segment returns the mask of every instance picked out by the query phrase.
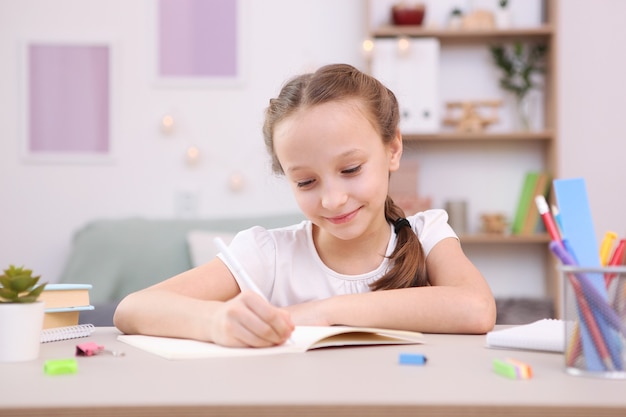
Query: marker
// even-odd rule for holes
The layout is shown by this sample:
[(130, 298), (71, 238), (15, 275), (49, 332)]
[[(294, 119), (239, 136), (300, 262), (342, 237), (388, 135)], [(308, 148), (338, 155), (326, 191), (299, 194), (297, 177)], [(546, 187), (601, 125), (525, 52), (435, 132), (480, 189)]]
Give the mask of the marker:
[(562, 245), (562, 240), (557, 226), (550, 212), (549, 207), (545, 198), (543, 195), (537, 195), (535, 198), (535, 202), (539, 213), (542, 219), (547, 231), (550, 236), (551, 240), (558, 242)]
[(610, 253), (613, 246), (614, 241), (618, 238), (618, 234), (612, 231), (607, 231), (604, 236), (603, 240), (602, 240), (599, 253), (601, 264), (603, 266), (608, 266), (609, 262)]
[[(626, 247), (626, 239), (620, 239), (620, 240), (615, 250), (612, 255), (608, 265), (611, 266), (618, 266), (622, 264)], [(605, 285), (608, 289), (612, 281), (618, 274), (613, 273), (605, 274)]]

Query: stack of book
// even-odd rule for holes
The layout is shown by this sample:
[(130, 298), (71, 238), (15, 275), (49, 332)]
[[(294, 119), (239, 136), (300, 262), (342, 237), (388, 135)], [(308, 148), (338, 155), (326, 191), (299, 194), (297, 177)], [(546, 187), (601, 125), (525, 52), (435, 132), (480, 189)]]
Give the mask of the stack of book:
[(93, 286), (89, 284), (47, 284), (39, 299), (45, 303), (45, 311), (43, 329), (48, 329), (78, 325), (80, 312), (95, 309), (90, 303), (89, 291)]

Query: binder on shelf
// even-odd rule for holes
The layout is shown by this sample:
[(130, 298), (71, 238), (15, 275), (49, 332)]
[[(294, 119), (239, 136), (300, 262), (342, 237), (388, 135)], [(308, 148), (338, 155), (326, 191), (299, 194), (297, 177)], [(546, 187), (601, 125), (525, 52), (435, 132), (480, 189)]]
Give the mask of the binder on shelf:
[(394, 39), (376, 39), (373, 52), (372, 67), (372, 75), (378, 79), (395, 94), (398, 100), (400, 109), (400, 128), (403, 133), (433, 133), (439, 131), (440, 126), (439, 80), (440, 41), (435, 38), (405, 39), (400, 40)]

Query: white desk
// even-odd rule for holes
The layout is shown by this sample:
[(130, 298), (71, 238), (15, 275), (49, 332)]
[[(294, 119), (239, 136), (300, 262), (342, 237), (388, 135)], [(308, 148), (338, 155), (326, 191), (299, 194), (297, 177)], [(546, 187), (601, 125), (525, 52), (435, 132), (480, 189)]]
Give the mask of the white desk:
[[(340, 348), (312, 351), (306, 353), (258, 357), (169, 361), (117, 341), (115, 328), (98, 328), (91, 337), (43, 344), (39, 360), (19, 363), (0, 363), (0, 415), (37, 416), (140, 416), (366, 416), (545, 416), (626, 416), (626, 381), (577, 377), (566, 375), (561, 354), (486, 349), (484, 336), (426, 334), (424, 345)], [(76, 343), (93, 341), (112, 349), (125, 351), (124, 358), (102, 354), (92, 357), (78, 357), (79, 371), (75, 375), (48, 376), (43, 373), (44, 360), (74, 357)], [(510, 380), (493, 373), (491, 369), (492, 358), (514, 357), (530, 364), (535, 372), (532, 380)], [(429, 358), (425, 367), (397, 365), (399, 352), (422, 352)]]

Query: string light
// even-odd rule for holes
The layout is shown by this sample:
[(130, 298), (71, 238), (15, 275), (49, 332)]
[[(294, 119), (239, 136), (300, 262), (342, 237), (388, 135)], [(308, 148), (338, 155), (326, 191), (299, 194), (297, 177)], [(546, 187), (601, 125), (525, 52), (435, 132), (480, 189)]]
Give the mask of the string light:
[(162, 117), (161, 122), (161, 129), (163, 133), (168, 135), (172, 133), (174, 129), (174, 118), (171, 114), (167, 114)]

